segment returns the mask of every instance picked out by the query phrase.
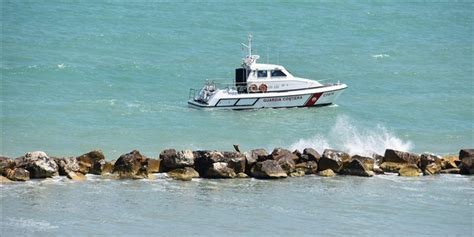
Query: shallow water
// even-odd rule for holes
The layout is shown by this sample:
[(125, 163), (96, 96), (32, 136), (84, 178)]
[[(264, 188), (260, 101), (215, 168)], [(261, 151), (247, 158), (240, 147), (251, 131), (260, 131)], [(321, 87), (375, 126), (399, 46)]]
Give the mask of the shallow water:
[(218, 180), (199, 179), (188, 182), (174, 181), (161, 175), (155, 180), (143, 181), (103, 179), (89, 174), (87, 182), (76, 183), (63, 179), (52, 181), (34, 181), (1, 187), (2, 211), (2, 236), (25, 235), (33, 236), (70, 235), (132, 235), (187, 236), (191, 235), (220, 236), (224, 235), (235, 236), (315, 236), (376, 236), (397, 235), (418, 236), (422, 235), (439, 236), (470, 236), (473, 232), (472, 218), (474, 190), (472, 186), (473, 177), (453, 175), (413, 178), (405, 178), (391, 175), (377, 176), (370, 178), (342, 176), (331, 178), (312, 176), (270, 181), (250, 179)]

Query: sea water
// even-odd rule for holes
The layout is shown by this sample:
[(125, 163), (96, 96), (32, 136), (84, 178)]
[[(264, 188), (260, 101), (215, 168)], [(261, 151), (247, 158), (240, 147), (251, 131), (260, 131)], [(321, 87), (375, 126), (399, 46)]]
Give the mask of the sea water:
[[(473, 3), (426, 3), (290, 2), (229, 3), (201, 2), (188, 3), (107, 1), (103, 2), (82, 1), (75, 3), (57, 1), (43, 2), (1, 1), (2, 48), (0, 96), (1, 156), (18, 157), (29, 151), (42, 150), (53, 156), (74, 156), (96, 149), (102, 149), (109, 161), (136, 148), (149, 157), (156, 157), (164, 148), (232, 150), (232, 144), (240, 144), (242, 150), (281, 147), (300, 150), (306, 147), (339, 149), (355, 154), (383, 153), (386, 148), (442, 154), (456, 154), (461, 148), (474, 146), (473, 129), (474, 7)], [(472, 235), (472, 178), (453, 176), (414, 179), (341, 177), (333, 180), (314, 177), (271, 182), (252, 180), (177, 182), (160, 179), (156, 181), (89, 181), (78, 184), (62, 180), (50, 183), (32, 181), (22, 184), (2, 187), (2, 232), (7, 235), (26, 234), (156, 234), (169, 235), (190, 234), (307, 235), (447, 234)], [(241, 45), (249, 33), (253, 34), (254, 52), (261, 55), (260, 61), (281, 64), (297, 76), (332, 82), (346, 83), (349, 87), (332, 106), (320, 108), (269, 109), (242, 111), (203, 111), (186, 107), (190, 88), (199, 88), (206, 79), (232, 80), (243, 55)]]

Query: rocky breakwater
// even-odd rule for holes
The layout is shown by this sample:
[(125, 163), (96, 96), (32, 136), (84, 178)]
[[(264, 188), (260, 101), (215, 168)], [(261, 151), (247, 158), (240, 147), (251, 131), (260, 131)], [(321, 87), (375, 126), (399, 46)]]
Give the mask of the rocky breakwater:
[(473, 162), (474, 158), (474, 149), (461, 149), (459, 155), (441, 156), (426, 153), (422, 154), (387, 149), (383, 156), (375, 154), (371, 157), (356, 155), (351, 155), (345, 152), (331, 149), (325, 149), (321, 155), (313, 148), (306, 148), (301, 152), (297, 150), (293, 151), (282, 148), (275, 148), (270, 154), (264, 149), (256, 149), (241, 153), (236, 145), (236, 151), (187, 150), (179, 151), (172, 149), (167, 149), (158, 154), (158, 158), (149, 158), (135, 150), (122, 155), (114, 162), (108, 161), (101, 150), (95, 150), (76, 157), (50, 157), (43, 151), (28, 152), (24, 156), (14, 159), (0, 156), (0, 180), (2, 184), (26, 181), (33, 179), (44, 179), (56, 176), (64, 176), (75, 181), (81, 181), (86, 180), (86, 174), (98, 175), (124, 179), (147, 179), (154, 178), (153, 173), (166, 173), (169, 178), (182, 181), (188, 181), (194, 178), (227, 179), (239, 178), (276, 179), (309, 175), (317, 175), (325, 177), (344, 175), (370, 177), (387, 173), (397, 173), (401, 176), (415, 176), (445, 174), (453, 174), (470, 175), (474, 174)]

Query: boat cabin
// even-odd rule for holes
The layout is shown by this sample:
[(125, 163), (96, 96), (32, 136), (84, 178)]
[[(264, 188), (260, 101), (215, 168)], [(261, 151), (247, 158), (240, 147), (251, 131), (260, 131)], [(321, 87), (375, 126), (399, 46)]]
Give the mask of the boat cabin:
[(260, 64), (255, 61), (260, 57), (257, 55), (251, 55), (243, 59), (244, 61), (241, 68), (237, 68), (235, 71), (235, 84), (239, 93), (255, 93), (278, 92), (289, 91), (314, 87), (319, 87), (323, 85), (315, 81), (307, 79), (294, 77), (290, 72), (280, 65), (270, 64)]

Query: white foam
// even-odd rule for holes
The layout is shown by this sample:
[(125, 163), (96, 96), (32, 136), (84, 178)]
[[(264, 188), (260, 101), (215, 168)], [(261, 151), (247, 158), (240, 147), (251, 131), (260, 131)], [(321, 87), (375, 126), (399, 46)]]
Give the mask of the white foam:
[(65, 67), (64, 62), (63, 64), (59, 64), (56, 66), (60, 69), (66, 68)]
[(44, 231), (52, 229), (56, 229), (60, 227), (53, 225), (52, 226), (49, 222), (23, 218), (7, 218), (3, 224), (3, 225), (17, 228), (33, 232), (36, 231)]
[(311, 138), (307, 139), (301, 139), (290, 146), (291, 150), (297, 149), (301, 151), (305, 148), (310, 147), (315, 149), (320, 152), (327, 148), (338, 149), (347, 152), (352, 155), (358, 154), (361, 155), (370, 156), (374, 153), (381, 154), (388, 148), (399, 150), (408, 151), (413, 147), (410, 141), (404, 141), (396, 136), (381, 125), (378, 125), (372, 128), (359, 128), (352, 124), (348, 116), (339, 116), (327, 135), (317, 134)]
[(374, 58), (379, 58), (390, 57), (390, 55), (386, 54), (373, 54), (375, 55), (370, 55)]

